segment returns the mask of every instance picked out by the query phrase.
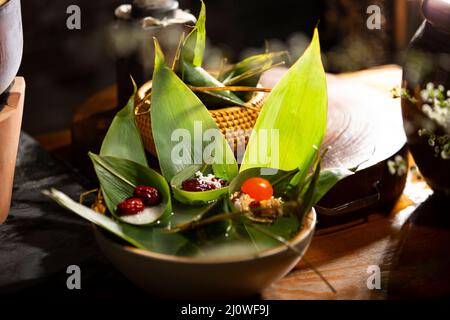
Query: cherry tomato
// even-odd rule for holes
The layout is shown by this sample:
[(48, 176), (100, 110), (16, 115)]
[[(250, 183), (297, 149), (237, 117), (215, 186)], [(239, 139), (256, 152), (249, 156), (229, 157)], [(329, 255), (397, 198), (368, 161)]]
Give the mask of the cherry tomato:
[(241, 188), (241, 191), (247, 194), (255, 200), (260, 201), (266, 200), (270, 199), (273, 195), (273, 190), (272, 186), (268, 180), (261, 178), (250, 178), (244, 182)]

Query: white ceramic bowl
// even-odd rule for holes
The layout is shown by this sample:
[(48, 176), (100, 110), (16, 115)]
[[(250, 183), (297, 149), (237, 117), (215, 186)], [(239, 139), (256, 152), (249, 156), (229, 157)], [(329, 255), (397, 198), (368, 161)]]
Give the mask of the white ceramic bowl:
[(290, 242), (300, 253), (295, 252), (285, 246), (281, 246), (250, 256), (246, 256), (219, 258), (199, 258), (179, 257), (155, 253), (122, 245), (115, 241), (95, 227), (94, 232), (100, 248), (117, 269), (121, 271), (132, 282), (154, 296), (159, 297), (184, 299), (183, 298), (195, 299), (199, 298), (214, 299), (241, 298), (255, 295), (286, 275), (293, 267), (297, 265), (309, 246), (315, 229), (316, 219), (316, 214), (313, 209), (306, 218), (304, 226)]

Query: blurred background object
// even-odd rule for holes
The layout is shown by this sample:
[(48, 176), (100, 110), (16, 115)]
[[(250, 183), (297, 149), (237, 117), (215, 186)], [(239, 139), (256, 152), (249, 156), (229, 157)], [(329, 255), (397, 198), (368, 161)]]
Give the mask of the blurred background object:
[(196, 18), (191, 14), (179, 8), (179, 2), (174, 0), (135, 0), (130, 4), (121, 5), (115, 9), (116, 22), (110, 27), (109, 44), (110, 52), (114, 54), (116, 60), (119, 107), (126, 104), (133, 93), (134, 88), (129, 76), (132, 75), (134, 81), (139, 85), (151, 80), (153, 75), (153, 63), (154, 49), (153, 38), (157, 38), (168, 62), (173, 60), (183, 34), (188, 34), (196, 22)]
[(17, 152), (22, 119), (25, 89), (25, 84), (24, 79), (19, 77), (15, 78), (21, 62), (23, 46), (21, 15), (20, 0), (14, 0), (4, 1), (0, 0), (0, 224), (4, 222), (9, 212)]
[(421, 25), (410, 44), (403, 68), (403, 86), (404, 92), (402, 101), (404, 126), (408, 139), (408, 146), (420, 171), (428, 183), (436, 193), (441, 193), (450, 196), (450, 64), (450, 2), (446, 0), (423, 0), (423, 14), (426, 19)]
[[(358, 70), (373, 66), (390, 63), (400, 63), (401, 54), (421, 19), (419, 12), (420, 0), (306, 0), (298, 1), (284, 0), (272, 1), (268, 0), (250, 1), (226, 0), (207, 1), (207, 23), (209, 42), (206, 64), (213, 67), (221, 62), (222, 56), (233, 62), (257, 51), (286, 49), (290, 51), (293, 58), (299, 56), (308, 42), (314, 26), (319, 22), (322, 46), (327, 71), (335, 73)], [(22, 3), (24, 26), (25, 48), (23, 63), (20, 73), (27, 78), (27, 106), (24, 117), (24, 129), (34, 135), (67, 129), (70, 125), (73, 114), (78, 105), (91, 95), (116, 82), (116, 72), (114, 59), (107, 41), (109, 28), (115, 19), (114, 12), (119, 5), (132, 1), (120, 0), (58, 0), (27, 0)], [(81, 8), (81, 30), (68, 30), (66, 26), (67, 7), (75, 4)], [(367, 9), (371, 5), (379, 5), (382, 17), (381, 30), (368, 30), (366, 23), (368, 18)], [(189, 9), (196, 17), (200, 7), (200, 0), (179, 0), (181, 8)]]

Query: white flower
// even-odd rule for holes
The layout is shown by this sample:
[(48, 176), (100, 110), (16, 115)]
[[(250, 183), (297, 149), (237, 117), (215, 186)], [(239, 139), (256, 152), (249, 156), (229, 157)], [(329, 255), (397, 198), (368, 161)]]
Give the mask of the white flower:
[(407, 164), (404, 158), (400, 155), (396, 155), (394, 159), (395, 160), (389, 160), (387, 163), (388, 169), (391, 175), (395, 175), (402, 176), (406, 174), (407, 172)]

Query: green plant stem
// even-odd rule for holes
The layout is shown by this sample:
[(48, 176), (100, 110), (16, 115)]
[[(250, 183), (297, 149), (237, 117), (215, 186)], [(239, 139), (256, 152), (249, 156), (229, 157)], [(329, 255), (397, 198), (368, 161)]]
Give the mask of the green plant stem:
[(286, 64), (285, 63), (284, 61), (279, 63), (271, 65), (267, 67), (260, 67), (252, 69), (247, 71), (242, 74), (232, 78), (224, 83), (225, 85), (229, 86), (233, 84), (237, 83), (241, 81), (266, 72), (276, 67), (277, 67), (281, 66)]

